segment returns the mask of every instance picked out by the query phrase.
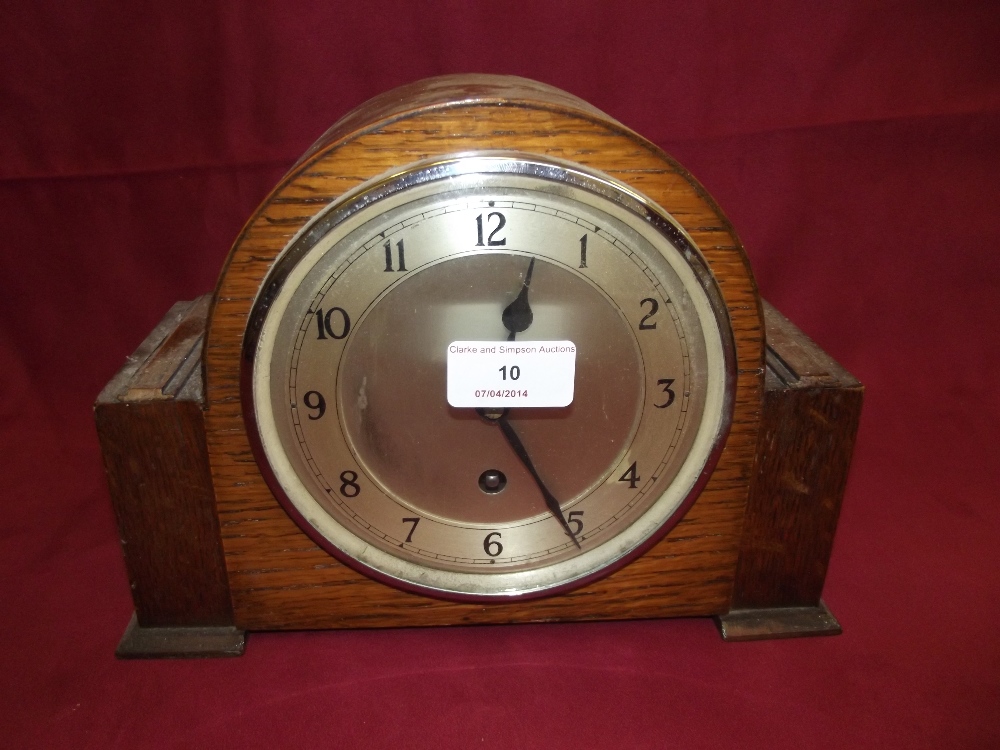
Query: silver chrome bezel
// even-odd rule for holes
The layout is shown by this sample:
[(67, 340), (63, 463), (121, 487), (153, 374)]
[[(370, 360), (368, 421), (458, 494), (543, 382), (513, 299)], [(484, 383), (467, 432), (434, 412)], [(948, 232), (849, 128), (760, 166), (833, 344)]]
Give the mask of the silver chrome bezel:
[[(322, 210), (294, 236), (273, 264), (254, 301), (244, 337), (241, 376), (241, 396), (247, 433), (258, 465), (272, 492), (287, 512), (316, 543), (339, 560), (369, 576), (402, 589), (447, 599), (483, 601), (545, 596), (575, 588), (619, 569), (654, 545), (682, 518), (711, 476), (730, 430), (736, 381), (735, 350), (727, 308), (707, 262), (683, 228), (651, 200), (609, 176), (552, 158), (507, 152), (474, 152), (415, 164), (368, 181)], [(378, 549), (329, 516), (329, 523), (303, 508), (306, 499), (279, 476), (288, 472), (277, 467), (281, 462), (268, 445), (260, 421), (272, 419), (270, 408), (260, 401), (270, 395), (260, 393), (261, 372), (270, 368), (269, 352), (262, 351), (263, 333), (273, 306), (285, 290), (289, 275), (320, 239), (372, 206), (386, 205), (412, 188), (471, 175), (509, 175), (524, 176), (582, 191), (632, 219), (623, 222), (642, 234), (645, 228), (665, 238), (683, 257), (705, 299), (697, 302), (702, 330), (719, 372), (709, 372), (715, 407), (700, 424), (696, 445), (704, 446), (697, 456), (694, 448), (684, 462), (686, 486), (675, 490), (672, 484), (638, 519), (613, 538), (570, 559), (534, 569), (505, 573), (466, 573), (428, 568)], [(663, 508), (664, 498), (673, 492), (668, 509)]]

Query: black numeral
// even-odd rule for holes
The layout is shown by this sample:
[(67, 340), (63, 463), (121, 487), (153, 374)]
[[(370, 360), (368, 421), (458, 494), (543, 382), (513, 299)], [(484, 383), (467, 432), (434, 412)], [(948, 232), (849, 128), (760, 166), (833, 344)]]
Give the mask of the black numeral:
[(588, 237), (585, 233), (580, 239), (580, 261), (579, 268), (587, 268), (587, 241)]
[(420, 520), (420, 517), (411, 517), (409, 518), (402, 518), (402, 523), (411, 523), (412, 525), (406, 538), (404, 543), (410, 543), (415, 530)]
[(317, 411), (316, 415), (309, 414), (307, 419), (314, 420), (318, 420), (325, 414), (326, 406), (324, 397), (317, 391), (308, 391), (303, 396), (303, 403), (308, 409)]
[(574, 536), (580, 536), (583, 530), (583, 523), (582, 519), (584, 515), (584, 511), (571, 511), (567, 516), (567, 525), (570, 526)]
[(650, 306), (649, 312), (644, 316), (640, 322), (639, 327), (640, 330), (648, 330), (656, 328), (656, 322), (649, 323), (648, 321), (658, 312), (658, 301), (653, 298), (643, 298), (640, 303), (640, 307), (644, 306), (648, 303)]
[(393, 269), (393, 262), (391, 242), (387, 240), (384, 246), (385, 256), (385, 272), (403, 272), (407, 271), (405, 264), (405, 253), (403, 240), (399, 240), (396, 244), (398, 259), (398, 268)]
[(623, 482), (628, 482), (630, 489), (635, 489), (638, 482), (641, 481), (641, 477), (637, 473), (637, 469), (636, 462), (633, 462), (627, 471), (620, 477), (618, 481)]
[(671, 387), (675, 381), (675, 379), (658, 379), (657, 384), (662, 386), (662, 390), (667, 396), (667, 401), (662, 404), (653, 404), (657, 408), (667, 408), (674, 402), (676, 395)]
[(361, 489), (357, 482), (358, 474), (351, 470), (345, 470), (339, 475), (342, 482), (340, 489), (340, 494), (346, 497), (351, 498), (355, 497), (360, 494)]
[[(350, 328), (350, 319), (347, 312), (342, 308), (338, 307), (334, 307), (325, 312), (321, 309), (316, 310), (315, 314), (317, 322), (318, 332), (318, 340), (324, 340), (330, 338), (339, 340), (344, 338), (348, 335)], [(338, 313), (340, 318), (341, 329), (339, 333), (334, 330), (331, 319), (334, 313)]]
[(489, 246), (502, 246), (506, 245), (506, 239), (497, 237), (498, 232), (505, 226), (506, 220), (504, 214), (497, 212), (492, 212), (488, 214), (487, 221), (492, 220), (495, 216), (497, 220), (496, 226), (493, 228), (484, 244), (484, 223), (482, 213), (477, 218), (477, 247)]
[(503, 547), (500, 541), (498, 541), (501, 537), (501, 532), (492, 532), (484, 538), (483, 548), (486, 554), (490, 557), (498, 557), (503, 551)]
[[(521, 372), (519, 366), (515, 365), (511, 366), (509, 372), (511, 380), (518, 380), (520, 376)], [(503, 366), (498, 370), (501, 372), (503, 380), (507, 380), (508, 370), (507, 366)]]

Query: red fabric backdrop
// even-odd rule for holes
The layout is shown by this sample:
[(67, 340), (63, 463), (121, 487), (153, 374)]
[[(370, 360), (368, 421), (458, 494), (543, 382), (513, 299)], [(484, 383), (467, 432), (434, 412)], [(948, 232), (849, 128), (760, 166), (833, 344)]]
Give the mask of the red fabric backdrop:
[[(560, 747), (1000, 747), (1000, 610), (998, 467), (1000, 279), (996, 181), (1000, 166), (1000, 6), (993, 2), (547, 2), (253, 2), (10, 0), (0, 22), (0, 489), (0, 738), (6, 747)], [(846, 628), (841, 637), (731, 645), (705, 620), (368, 632), (254, 634), (242, 659), (192, 662), (118, 662), (111, 655), (132, 608), (89, 409), (97, 392), (171, 304), (209, 290), (242, 223), (288, 166), (341, 114), (379, 91), (447, 71), (512, 73), (542, 80), (581, 96), (658, 143), (701, 179), (741, 231), (764, 294), (863, 381), (869, 392), (825, 597)]]

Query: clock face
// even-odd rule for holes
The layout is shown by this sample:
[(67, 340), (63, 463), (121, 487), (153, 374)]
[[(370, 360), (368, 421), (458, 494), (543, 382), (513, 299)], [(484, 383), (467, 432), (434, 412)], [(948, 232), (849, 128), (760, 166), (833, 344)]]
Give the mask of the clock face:
[(502, 599), (558, 592), (609, 572), (641, 553), (677, 523), (709, 475), (729, 428), (735, 373), (728, 317), (707, 263), (676, 223), (648, 200), (606, 176), (536, 156), (473, 154), (415, 166), (365, 185), (322, 212), (291, 241), (273, 267), (254, 305), (244, 344), (243, 403), (252, 443), (264, 476), (286, 510), (319, 545), (360, 571), (403, 588), (456, 599)]

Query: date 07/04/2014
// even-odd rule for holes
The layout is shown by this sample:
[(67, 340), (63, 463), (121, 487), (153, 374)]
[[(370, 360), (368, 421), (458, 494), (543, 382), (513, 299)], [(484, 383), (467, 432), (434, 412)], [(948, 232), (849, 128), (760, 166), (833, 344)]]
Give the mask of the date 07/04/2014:
[(475, 392), (475, 398), (528, 398), (528, 391), (525, 389), (477, 389)]

